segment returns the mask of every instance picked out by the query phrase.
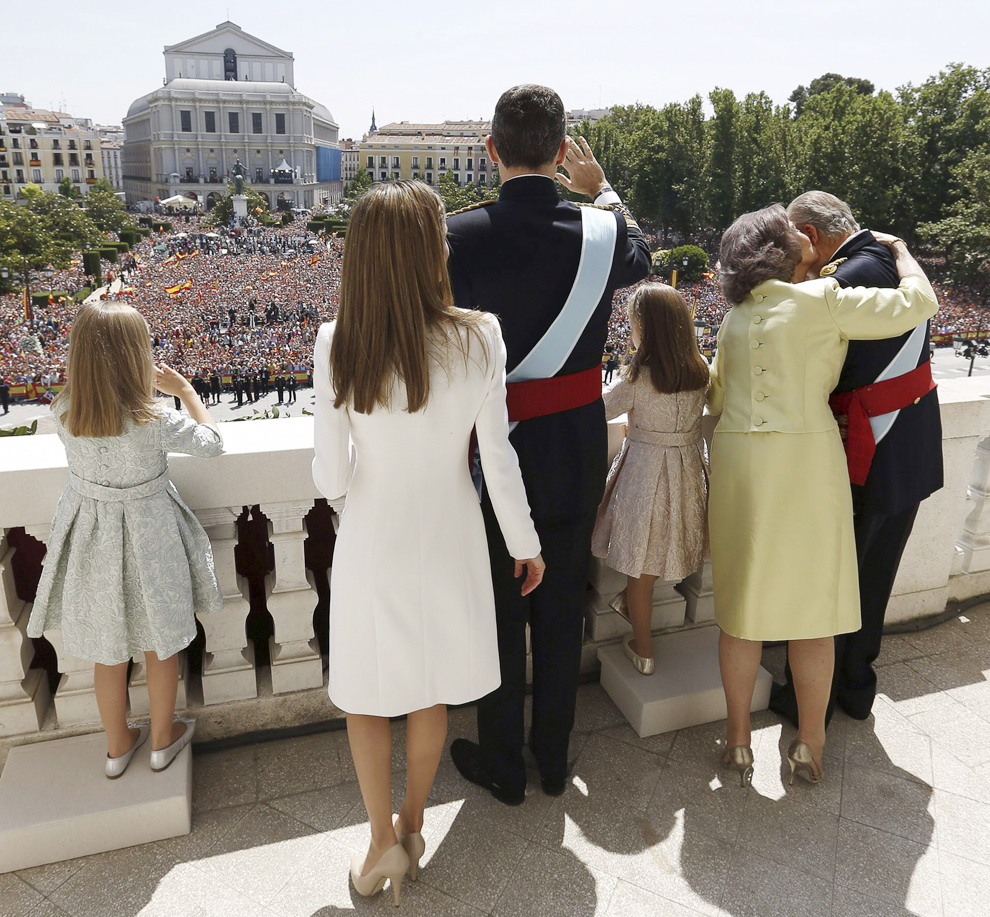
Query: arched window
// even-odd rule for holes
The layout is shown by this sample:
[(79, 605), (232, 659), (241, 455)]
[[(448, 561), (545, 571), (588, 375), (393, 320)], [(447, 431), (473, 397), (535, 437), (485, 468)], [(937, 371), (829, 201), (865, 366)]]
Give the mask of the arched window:
[(237, 80), (236, 69), (236, 56), (235, 51), (231, 48), (224, 50), (224, 80)]

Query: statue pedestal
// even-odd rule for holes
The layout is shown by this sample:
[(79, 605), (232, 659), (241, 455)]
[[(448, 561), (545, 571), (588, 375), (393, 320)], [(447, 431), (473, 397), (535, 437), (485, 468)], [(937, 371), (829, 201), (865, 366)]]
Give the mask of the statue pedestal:
[(246, 218), (248, 213), (247, 198), (245, 194), (235, 194), (232, 196), (233, 206), (233, 212), (234, 216), (238, 221), (242, 221)]

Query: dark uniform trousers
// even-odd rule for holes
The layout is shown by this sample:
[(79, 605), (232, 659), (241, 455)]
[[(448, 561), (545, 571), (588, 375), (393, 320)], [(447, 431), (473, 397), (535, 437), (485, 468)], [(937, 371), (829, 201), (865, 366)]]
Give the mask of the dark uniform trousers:
[(522, 750), (524, 742), (524, 700), (526, 689), (526, 624), (530, 625), (534, 675), (532, 725), (529, 742), (543, 779), (554, 781), (566, 778), (569, 735), (573, 726), (583, 638), (583, 611), (591, 553), (590, 546), (597, 511), (577, 516), (534, 520), (547, 569), (542, 585), (526, 598), (520, 595), (522, 580), (514, 578), (514, 560), (509, 554), (486, 491), (482, 503), (492, 569), (502, 681), (500, 687), (478, 702), (478, 731), (485, 769), (494, 782), (511, 792), (525, 788), (526, 778)]

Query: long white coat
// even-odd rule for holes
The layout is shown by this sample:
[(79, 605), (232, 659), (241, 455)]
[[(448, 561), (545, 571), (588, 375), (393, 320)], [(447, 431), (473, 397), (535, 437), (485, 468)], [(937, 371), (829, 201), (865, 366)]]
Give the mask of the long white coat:
[(337, 707), (349, 713), (392, 717), (441, 703), (462, 704), (486, 695), (500, 685), (494, 602), (486, 536), (479, 502), (468, 468), (469, 441), (475, 427), (488, 490), (510, 555), (524, 560), (541, 552), (515, 453), (510, 444), (505, 397), (505, 349), (497, 319), (488, 315), (483, 324), (484, 351), (473, 340), (466, 366), (455, 348), (434, 348), (429, 405), (415, 413), (407, 413), (404, 389), (397, 381), (392, 409), (360, 414), (346, 407), (336, 408), (328, 364), (335, 323), (322, 325), (315, 345), (314, 382), (316, 392), (314, 482), (328, 500), (348, 495), (336, 542), (331, 575), (329, 696)]

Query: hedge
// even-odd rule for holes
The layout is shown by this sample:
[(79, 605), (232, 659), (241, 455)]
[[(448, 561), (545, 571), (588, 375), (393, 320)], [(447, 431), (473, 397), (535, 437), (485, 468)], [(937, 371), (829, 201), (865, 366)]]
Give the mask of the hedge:
[(73, 298), (76, 303), (82, 303), (92, 292), (92, 288), (87, 286), (82, 289), (75, 294)]
[(98, 251), (84, 251), (82, 259), (85, 273), (88, 275), (95, 275), (98, 279), (101, 275), (100, 256)]
[(152, 228), (156, 233), (162, 231), (167, 232), (171, 232), (173, 228), (173, 224), (171, 222), (159, 221), (155, 221), (151, 224)]
[(138, 224), (145, 227), (150, 228), (153, 223), (153, 218), (147, 215), (138, 217)]
[(146, 226), (141, 226), (137, 230), (141, 237), (146, 238), (152, 235), (153, 232), (151, 228)]
[(118, 234), (121, 241), (126, 243), (132, 247), (140, 242), (142, 235), (136, 228), (126, 228), (121, 230)]
[(106, 246), (98, 249), (98, 253), (101, 258), (112, 263), (118, 263), (118, 250), (113, 247)]

